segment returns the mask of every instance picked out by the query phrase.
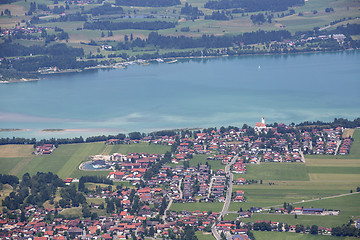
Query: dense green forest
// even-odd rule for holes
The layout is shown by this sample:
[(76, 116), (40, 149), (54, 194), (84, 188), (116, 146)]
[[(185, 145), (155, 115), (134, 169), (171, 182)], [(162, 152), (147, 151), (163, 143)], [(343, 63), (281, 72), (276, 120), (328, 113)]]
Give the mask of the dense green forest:
[(90, 29), (111, 30), (132, 29), (153, 30), (158, 30), (162, 29), (173, 28), (176, 26), (176, 22), (160, 21), (146, 22), (148, 21), (136, 22), (120, 22), (100, 21), (96, 21), (94, 22), (85, 22), (84, 25), (84, 29)]
[(115, 3), (116, 5), (125, 6), (129, 6), (148, 7), (165, 7), (169, 6), (180, 5), (181, 4), (180, 0), (116, 0)]
[(271, 0), (273, 1), (265, 0), (221, 0), (219, 1), (208, 1), (204, 6), (205, 8), (214, 9), (224, 9), (239, 8), (244, 9), (245, 12), (270, 11), (283, 11), (288, 10), (288, 7), (296, 6), (305, 4), (304, 0)]
[(112, 7), (110, 3), (104, 3), (104, 5), (92, 8), (86, 11), (83, 12), (86, 14), (90, 14), (94, 16), (103, 15), (121, 14), (125, 12), (124, 11), (122, 7)]

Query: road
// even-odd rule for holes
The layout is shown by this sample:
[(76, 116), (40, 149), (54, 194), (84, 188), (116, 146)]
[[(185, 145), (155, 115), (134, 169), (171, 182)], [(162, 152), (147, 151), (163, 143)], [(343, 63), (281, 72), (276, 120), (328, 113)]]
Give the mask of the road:
[(301, 159), (303, 163), (307, 163), (306, 162), (304, 155), (302, 151), (300, 151), (300, 153)]
[(165, 211), (164, 210), (164, 215), (162, 217), (163, 222), (164, 220), (164, 224), (166, 222), (167, 212), (170, 208), (173, 201), (173, 199), (171, 198), (169, 203)]
[(178, 190), (180, 195), (180, 199), (182, 199), (183, 195), (183, 193), (181, 189), (181, 187), (182, 179), (180, 179), (178, 186)]
[[(233, 184), (233, 175), (230, 170), (231, 170), (231, 166), (235, 163), (238, 158), (238, 155), (236, 155), (229, 164), (225, 166), (225, 172), (226, 174), (229, 178), (229, 184), (227, 192), (225, 201), (223, 207), (223, 208), (214, 224), (213, 224), (211, 229), (214, 237), (218, 240), (222, 239), (221, 238), (216, 229), (216, 222), (221, 220), (224, 215), (228, 213), (228, 209), (231, 201), (232, 190)], [(229, 236), (226, 237), (229, 238)]]
[(228, 190), (226, 196), (225, 202), (223, 206), (223, 208), (221, 214), (222, 216), (226, 214), (227, 214), (228, 210), (231, 200), (232, 191), (233, 183), (233, 175), (230, 170), (231, 170), (231, 166), (235, 163), (238, 158), (238, 156), (237, 154), (227, 166), (226, 164), (225, 171), (226, 175), (229, 177), (229, 181)]
[(338, 140), (337, 143), (337, 145), (334, 155), (337, 155), (338, 151), (342, 141), (340, 140)]
[(211, 178), (209, 187), (208, 192), (208, 193), (207, 197), (210, 198), (211, 190), (214, 180), (214, 178)]

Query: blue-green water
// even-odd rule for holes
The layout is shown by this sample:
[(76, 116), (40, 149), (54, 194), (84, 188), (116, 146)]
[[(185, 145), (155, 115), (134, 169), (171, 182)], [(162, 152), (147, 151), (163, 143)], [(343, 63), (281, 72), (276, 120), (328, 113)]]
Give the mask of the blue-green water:
[[(173, 64), (132, 65), (124, 69), (89, 71), (80, 73), (49, 75), (42, 81), (6, 84), (0, 84), (0, 128), (12, 128), (31, 129), (26, 132), (1, 132), (0, 137), (22, 136), (27, 137), (57, 137), (102, 134), (137, 131), (148, 132), (159, 129), (167, 129), (193, 127), (225, 126), (230, 125), (241, 126), (245, 123), (252, 125), (264, 116), (267, 122), (297, 123), (308, 120), (332, 120), (336, 117), (354, 118), (360, 116), (360, 51), (348, 51), (344, 52), (288, 55), (229, 57), (206, 59), (181, 60)], [(45, 128), (86, 129), (81, 131), (52, 133), (38, 132)]]

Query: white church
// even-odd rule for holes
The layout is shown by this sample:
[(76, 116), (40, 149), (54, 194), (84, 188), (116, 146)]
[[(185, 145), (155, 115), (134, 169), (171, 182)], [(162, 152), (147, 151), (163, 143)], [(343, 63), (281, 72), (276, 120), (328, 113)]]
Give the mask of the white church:
[(258, 131), (259, 132), (263, 130), (264, 129), (266, 129), (266, 126), (264, 117), (263, 116), (261, 122), (257, 122), (255, 126), (255, 131)]

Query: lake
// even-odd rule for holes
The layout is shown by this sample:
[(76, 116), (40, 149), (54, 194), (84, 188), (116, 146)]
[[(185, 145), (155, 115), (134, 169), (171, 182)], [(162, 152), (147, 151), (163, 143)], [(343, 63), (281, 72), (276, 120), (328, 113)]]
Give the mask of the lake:
[[(0, 132), (0, 137), (10, 137), (14, 136), (43, 138), (58, 137), (88, 136), (102, 134), (128, 133), (132, 131), (149, 132), (161, 129), (232, 126), (241, 126), (246, 123), (252, 126), (264, 116), (267, 123), (282, 122), (286, 124), (317, 120), (329, 121), (337, 117), (352, 119), (360, 116), (360, 51), (346, 51), (342, 52), (283, 55), (246, 56), (178, 60), (176, 63), (152, 63), (148, 65), (130, 65), (126, 69), (94, 70), (78, 73), (56, 74), (44, 76), (42, 81), (0, 84), (0, 128), (16, 128), (29, 130), (18, 132)], [(42, 129), (71, 129), (67, 131), (43, 132)]]

